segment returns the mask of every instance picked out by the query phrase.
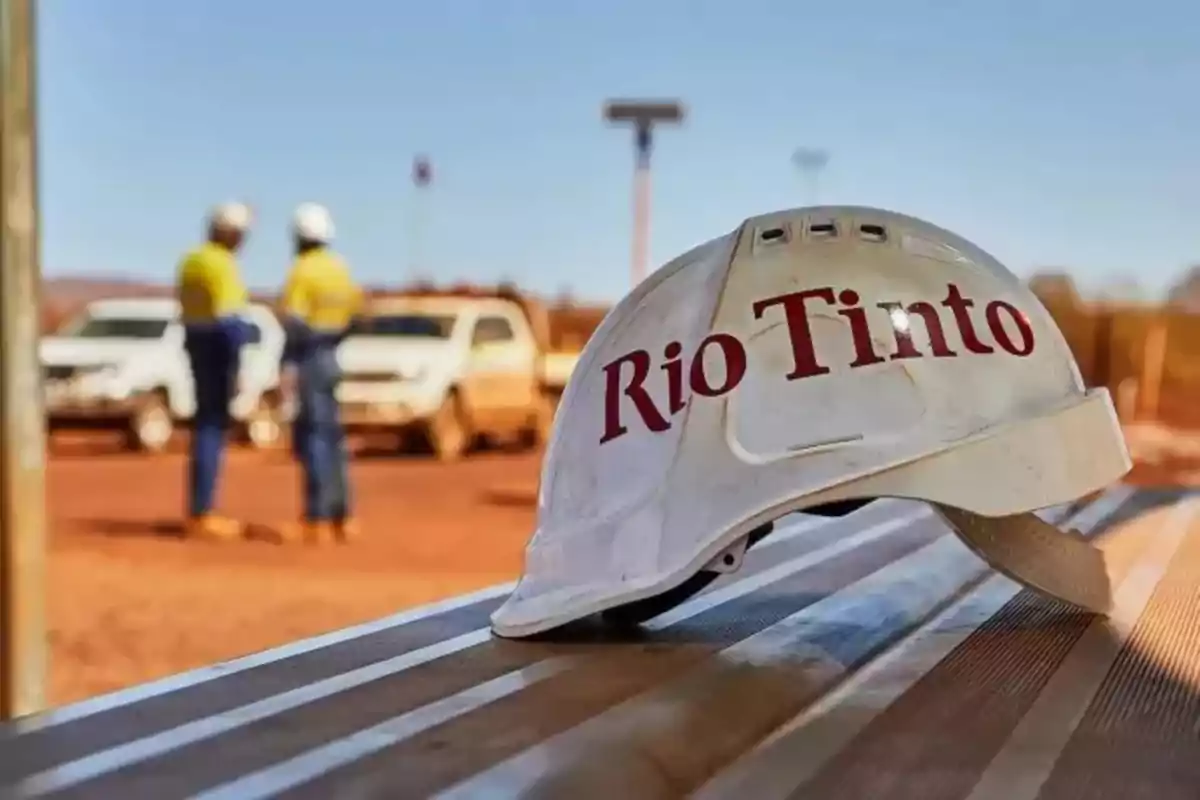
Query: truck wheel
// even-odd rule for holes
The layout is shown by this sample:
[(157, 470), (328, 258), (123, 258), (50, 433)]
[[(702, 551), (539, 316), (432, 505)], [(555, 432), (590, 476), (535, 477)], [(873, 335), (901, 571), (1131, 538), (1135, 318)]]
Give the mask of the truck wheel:
[(456, 394), (448, 395), (429, 421), (427, 425), (426, 435), (430, 448), (437, 459), (443, 462), (452, 462), (461, 459), (469, 447), (471, 436), (465, 413)]
[(531, 410), (528, 425), (521, 431), (520, 442), (521, 446), (528, 449), (534, 449), (543, 445), (549, 440), (552, 429), (556, 408), (555, 398), (547, 392), (540, 392), (534, 401), (534, 406)]
[(170, 443), (174, 433), (174, 421), (167, 403), (159, 393), (153, 393), (144, 398), (131, 418), (128, 436), (128, 443), (131, 448), (145, 452), (156, 453), (166, 450)]

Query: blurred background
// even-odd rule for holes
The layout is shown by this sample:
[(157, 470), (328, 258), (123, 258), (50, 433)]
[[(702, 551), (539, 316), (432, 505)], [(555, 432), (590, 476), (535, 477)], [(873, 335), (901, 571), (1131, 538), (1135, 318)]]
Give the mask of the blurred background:
[[(873, 204), (921, 217), (976, 241), (1028, 281), (1062, 327), (1088, 383), (1112, 390), (1144, 482), (1200, 480), (1200, 106), (1188, 101), (1200, 79), (1200, 11), (1159, 0), (1139, 4), (1137, 15), (1115, 0), (950, 5), (924, 0), (807, 6), (789, 2), (456, 0), (441, 3), (289, 2), (169, 4), (138, 0), (61, 0), (40, 5), (39, 57), (43, 250), (42, 329), (50, 334), (96, 299), (169, 296), (175, 263), (202, 236), (203, 214), (216, 201), (244, 198), (259, 215), (241, 265), (259, 300), (274, 298), (288, 266), (287, 214), (301, 201), (323, 202), (338, 220), (337, 248), (376, 297), (441, 287), (465, 295), (503, 286), (546, 306), (549, 352), (577, 353), (637, 269), (639, 241), (650, 269), (756, 213), (815, 203)], [(160, 453), (129, 452), (94, 431), (53, 437), (50, 463), (52, 700), (65, 702), (514, 577), (532, 526), (540, 452), (484, 448), (453, 465), (360, 442), (352, 474), (367, 532), (362, 543), (330, 552), (256, 544), (206, 548), (179, 538), (186, 429)], [(236, 516), (263, 525), (298, 514), (298, 477), (294, 464), (278, 449), (244, 447), (230, 457), (223, 480), (223, 506)], [(624, 97), (668, 98), (687, 109), (682, 124), (654, 128), (652, 166), (635, 182), (631, 132), (602, 119), (604, 100)]]

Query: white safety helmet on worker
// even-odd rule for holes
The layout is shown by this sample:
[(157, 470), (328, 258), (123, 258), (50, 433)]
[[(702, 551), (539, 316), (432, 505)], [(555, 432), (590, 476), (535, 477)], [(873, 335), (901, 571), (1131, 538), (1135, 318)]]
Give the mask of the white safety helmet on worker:
[(253, 219), (252, 211), (247, 204), (239, 202), (227, 202), (218, 205), (211, 210), (209, 216), (209, 224), (212, 228), (229, 230), (243, 233), (249, 229)]
[(1104, 613), (1112, 595), (1107, 567), (1099, 549), (1027, 512), (1072, 501), (1120, 479), (1132, 466), (1106, 389), (1086, 389), (1071, 353), (1053, 319), (1026, 286), (997, 260), (962, 238), (918, 219), (869, 207), (804, 207), (751, 218), (730, 233), (687, 252), (648, 278), (610, 312), (585, 348), (561, 402), (544, 463), (538, 503), (538, 527), (527, 548), (524, 573), (514, 592), (492, 617), (494, 632), (511, 638), (532, 635), (598, 612), (612, 613), (671, 593), (698, 575), (735, 562), (768, 522), (788, 513), (848, 500), (893, 497), (927, 500), (964, 541), (997, 568), (1038, 590)]
[(293, 214), (292, 224), (294, 235), (301, 240), (321, 244), (330, 244), (335, 236), (335, 229), (331, 214), (324, 206), (314, 203), (304, 203), (297, 207)]

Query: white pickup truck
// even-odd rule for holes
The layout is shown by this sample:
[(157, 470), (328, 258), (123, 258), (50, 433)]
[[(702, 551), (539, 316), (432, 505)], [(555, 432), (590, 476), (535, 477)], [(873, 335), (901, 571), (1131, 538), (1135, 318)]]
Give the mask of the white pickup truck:
[(422, 444), (443, 461), (459, 459), (476, 440), (508, 440), (532, 447), (542, 443), (549, 433), (558, 396), (575, 365), (577, 353), (546, 354), (539, 316), (530, 303), (503, 297), (417, 294), (375, 300), (360, 330), (340, 344), (338, 356), (343, 375), (338, 394), (344, 422), (349, 430), (388, 430), (400, 433), (403, 445)]
[[(128, 448), (153, 452), (167, 448), (177, 424), (189, 422), (195, 410), (194, 389), (184, 347), (178, 304), (174, 300), (153, 298), (95, 300), (57, 332), (40, 340), (40, 355), (43, 371), (47, 422), (50, 430), (80, 428), (116, 428), (125, 432)], [(269, 307), (253, 303), (245, 313), (257, 331), (243, 351), (238, 394), (230, 407), (239, 424), (239, 433), (256, 448), (274, 446), (280, 432), (276, 414), (271, 411), (271, 401), (279, 382), (279, 360), (284, 342), (283, 330)]]

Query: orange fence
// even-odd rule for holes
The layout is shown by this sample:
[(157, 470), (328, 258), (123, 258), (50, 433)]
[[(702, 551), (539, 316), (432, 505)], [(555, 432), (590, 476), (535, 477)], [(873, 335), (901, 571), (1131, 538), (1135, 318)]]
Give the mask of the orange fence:
[(1124, 420), (1153, 419), (1178, 427), (1200, 427), (1200, 315), (1159, 307), (1109, 303), (1084, 304), (1044, 297), (1043, 302), (1057, 321), (1078, 361), (1082, 373), (1088, 385), (1105, 386), (1113, 392)]

